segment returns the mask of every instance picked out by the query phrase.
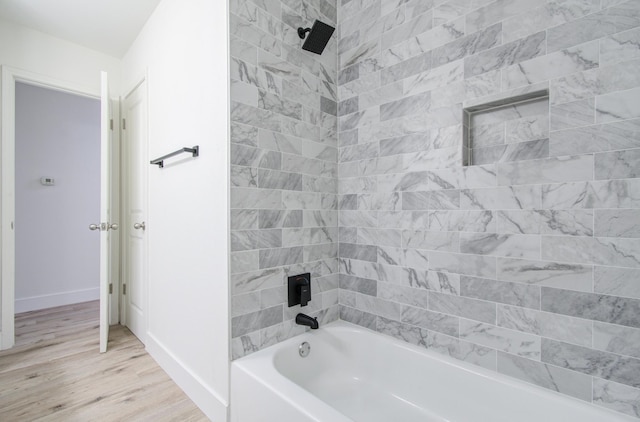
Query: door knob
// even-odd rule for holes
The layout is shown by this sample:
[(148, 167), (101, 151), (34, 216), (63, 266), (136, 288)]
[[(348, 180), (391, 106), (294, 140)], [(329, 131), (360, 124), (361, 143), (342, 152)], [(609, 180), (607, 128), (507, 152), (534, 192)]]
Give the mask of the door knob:
[(109, 229), (114, 230), (118, 230), (119, 227), (117, 223), (111, 223), (113, 224), (109, 224)]
[(100, 225), (94, 224), (90, 224), (89, 227), (89, 229), (93, 231), (98, 230), (100, 229)]
[(147, 228), (146, 227), (144, 220), (142, 223), (136, 223), (133, 225), (134, 229), (138, 230), (142, 229), (143, 231)]

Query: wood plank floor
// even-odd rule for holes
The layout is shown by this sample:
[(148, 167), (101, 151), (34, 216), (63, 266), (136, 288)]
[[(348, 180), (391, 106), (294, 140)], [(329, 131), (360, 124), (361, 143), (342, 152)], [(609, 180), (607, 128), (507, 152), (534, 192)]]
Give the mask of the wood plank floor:
[(145, 351), (143, 345), (123, 326), (111, 326), (107, 353), (99, 354), (98, 301), (31, 312), (16, 315), (16, 347), (0, 352), (0, 422), (45, 421), (208, 421), (206, 417)]

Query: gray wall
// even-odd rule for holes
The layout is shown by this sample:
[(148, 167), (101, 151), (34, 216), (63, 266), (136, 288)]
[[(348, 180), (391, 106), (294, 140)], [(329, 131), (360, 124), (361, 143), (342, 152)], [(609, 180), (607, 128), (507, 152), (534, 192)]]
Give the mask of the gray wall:
[[(295, 312), (282, 305), (285, 274), (310, 267), (319, 274), (313, 292), (325, 291), (310, 310), (321, 310), (326, 322), (336, 318), (336, 275), (339, 271), (339, 318), (599, 405), (639, 416), (640, 368), (640, 179), (640, 104), (640, 2), (604, 0), (476, 0), (358, 0), (338, 1), (339, 39), (328, 46), (338, 50), (337, 74), (331, 49), (319, 57), (301, 51), (293, 28), (318, 16), (335, 23), (335, 12), (325, 1), (232, 1), (232, 268), (234, 358), (300, 333), (290, 322)], [(466, 127), (463, 109), (548, 89), (549, 100), (506, 107), (488, 115), (477, 115), (475, 127)], [(478, 150), (478, 165), (463, 166), (463, 138), (467, 136)], [(331, 115), (337, 98), (337, 123)]]
[[(16, 313), (99, 299), (99, 234), (88, 230), (88, 225), (100, 222), (100, 100), (16, 82), (15, 98), (16, 162), (16, 276), (15, 285)], [(55, 186), (42, 186), (40, 177), (51, 177), (55, 179)]]
[[(336, 99), (336, 34), (322, 56), (301, 50), (297, 27), (310, 26), (316, 18), (335, 26), (336, 8), (326, 1), (232, 0), (230, 5), (231, 59), (231, 225), (232, 353), (235, 358), (301, 333), (303, 329), (292, 321), (300, 311), (317, 317), (322, 324), (338, 318), (338, 248)], [(312, 272), (312, 300), (307, 307), (286, 307), (286, 276)]]
[[(587, 0), (409, 1), (350, 0), (339, 7), (339, 135), (340, 315), (341, 319), (594, 403), (640, 416), (640, 222), (640, 136), (640, 66), (640, 2)], [(463, 108), (548, 88), (551, 102), (505, 108), (499, 118), (479, 117), (476, 146), (491, 148), (490, 154), (482, 154), (484, 165), (462, 167)]]

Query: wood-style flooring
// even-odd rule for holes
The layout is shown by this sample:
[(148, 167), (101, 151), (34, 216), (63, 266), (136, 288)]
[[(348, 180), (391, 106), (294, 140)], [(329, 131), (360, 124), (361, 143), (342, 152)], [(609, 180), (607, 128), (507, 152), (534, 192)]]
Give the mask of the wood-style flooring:
[(0, 422), (47, 421), (208, 421), (206, 417), (145, 351), (144, 347), (127, 328), (120, 326), (111, 326), (107, 353), (99, 354), (99, 338), (98, 301), (36, 311), (16, 315), (16, 347), (0, 352)]

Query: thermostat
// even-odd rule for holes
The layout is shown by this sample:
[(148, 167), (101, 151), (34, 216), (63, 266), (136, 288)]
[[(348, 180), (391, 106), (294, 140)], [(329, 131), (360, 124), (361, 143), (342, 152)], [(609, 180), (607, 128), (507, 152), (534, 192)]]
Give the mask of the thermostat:
[(52, 186), (56, 183), (55, 182), (54, 178), (48, 177), (41, 177), (40, 180), (41, 184), (45, 186)]

